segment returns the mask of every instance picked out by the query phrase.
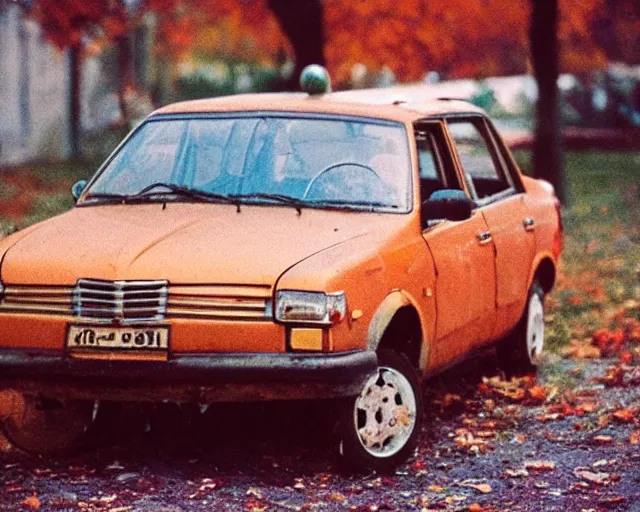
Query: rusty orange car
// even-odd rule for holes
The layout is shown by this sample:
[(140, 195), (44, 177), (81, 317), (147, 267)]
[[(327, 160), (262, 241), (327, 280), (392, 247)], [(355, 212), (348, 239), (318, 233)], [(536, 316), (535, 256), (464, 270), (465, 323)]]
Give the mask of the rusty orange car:
[(419, 382), (487, 346), (496, 345), (503, 365), (512, 373), (536, 370), (544, 344), (544, 297), (552, 289), (563, 241), (559, 204), (549, 183), (524, 176), (485, 112), (465, 101), (407, 99), (399, 89), (242, 95), (172, 104), (154, 112), (124, 140), (89, 181), (74, 185), (75, 208), (0, 240), (0, 388), (20, 393), (22, 403), (3, 422), (8, 440), (31, 452), (52, 452), (76, 446), (99, 419), (102, 404), (115, 401), (166, 401), (198, 403), (292, 399), (338, 399), (339, 454), (352, 465), (384, 471), (410, 457), (419, 433), (423, 411)]

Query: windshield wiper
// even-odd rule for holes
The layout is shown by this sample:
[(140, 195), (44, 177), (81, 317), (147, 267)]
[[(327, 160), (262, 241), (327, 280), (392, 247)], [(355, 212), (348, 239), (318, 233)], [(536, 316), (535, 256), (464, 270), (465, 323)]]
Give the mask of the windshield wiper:
[[(151, 198), (158, 195), (175, 194), (195, 199), (206, 200), (217, 202), (231, 203), (236, 204), (237, 202), (230, 196), (193, 189), (183, 186), (162, 182), (158, 182), (147, 186), (135, 194), (129, 196), (125, 196), (125, 199), (128, 203), (132, 200), (137, 202), (145, 200), (145, 198)], [(165, 187), (167, 191), (160, 191), (152, 192), (152, 190), (160, 187)]]
[(252, 193), (248, 194), (235, 194), (228, 196), (234, 200), (257, 199), (261, 199), (270, 201), (274, 201), (281, 204), (297, 207), (305, 206), (307, 202), (294, 197), (281, 194), (267, 193)]
[(390, 208), (397, 209), (398, 205), (376, 201), (361, 201), (345, 200), (323, 199), (318, 199), (316, 200), (309, 200), (305, 202), (310, 205), (321, 206), (333, 206), (346, 209), (357, 209), (366, 208), (372, 210), (375, 208)]
[(108, 200), (117, 200), (118, 202), (125, 201), (128, 196), (124, 194), (114, 193), (91, 193), (84, 198), (83, 202), (89, 200), (101, 200), (99, 199)]

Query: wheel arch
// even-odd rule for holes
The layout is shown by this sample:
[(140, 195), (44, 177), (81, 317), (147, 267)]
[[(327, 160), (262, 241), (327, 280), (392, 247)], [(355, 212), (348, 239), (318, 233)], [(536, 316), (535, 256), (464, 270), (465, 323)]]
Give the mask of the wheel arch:
[(529, 280), (529, 289), (536, 279), (542, 287), (545, 294), (549, 293), (552, 289), (556, 280), (556, 265), (551, 255), (543, 254), (537, 259), (532, 267), (532, 271)]
[[(405, 290), (394, 290), (380, 303), (369, 324), (367, 345), (370, 350), (376, 351), (381, 348), (394, 350), (405, 354), (413, 366), (419, 370), (425, 368), (428, 358), (429, 346), (424, 342), (426, 338), (423, 327), (424, 323), (414, 299)], [(412, 332), (417, 335), (411, 339), (409, 344), (399, 344), (397, 335), (398, 331), (405, 333)]]

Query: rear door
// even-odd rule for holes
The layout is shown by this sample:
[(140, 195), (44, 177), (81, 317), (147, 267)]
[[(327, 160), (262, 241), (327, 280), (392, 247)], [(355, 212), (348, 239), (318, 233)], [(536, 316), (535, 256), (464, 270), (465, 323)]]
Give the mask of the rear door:
[[(481, 211), (474, 211), (470, 219), (458, 222), (443, 220), (429, 221), (423, 228), (423, 236), (431, 252), (436, 271), (435, 296), (437, 313), (435, 340), (431, 349), (430, 368), (436, 368), (447, 365), (466, 354), (493, 329), (493, 322), (495, 299), (495, 272), (493, 242), (487, 237), (488, 227)], [(434, 122), (418, 124), (416, 141), (420, 168), (421, 201), (426, 200), (435, 191), (443, 188), (463, 190), (443, 124)]]
[(481, 116), (449, 118), (447, 122), (449, 131), (455, 143), (457, 154), (478, 208), (485, 220), (495, 249), (496, 289), (495, 297), (496, 319), (493, 330), (481, 343), (504, 336), (515, 326), (523, 311), (528, 292), (528, 277), (535, 253), (535, 222), (528, 214), (519, 177), (509, 166), (511, 162), (507, 158), (506, 150), (486, 119)]

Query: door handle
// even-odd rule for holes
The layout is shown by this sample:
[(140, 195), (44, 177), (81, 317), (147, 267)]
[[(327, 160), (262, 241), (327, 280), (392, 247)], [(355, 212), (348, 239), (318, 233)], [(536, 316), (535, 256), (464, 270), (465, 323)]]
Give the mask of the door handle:
[(484, 231), (482, 232), (481, 232), (476, 235), (480, 245), (483, 245), (488, 243), (492, 241), (491, 232), (489, 231)]
[(531, 217), (526, 217), (523, 221), (523, 225), (525, 229), (525, 231), (533, 231), (535, 228), (535, 220)]

